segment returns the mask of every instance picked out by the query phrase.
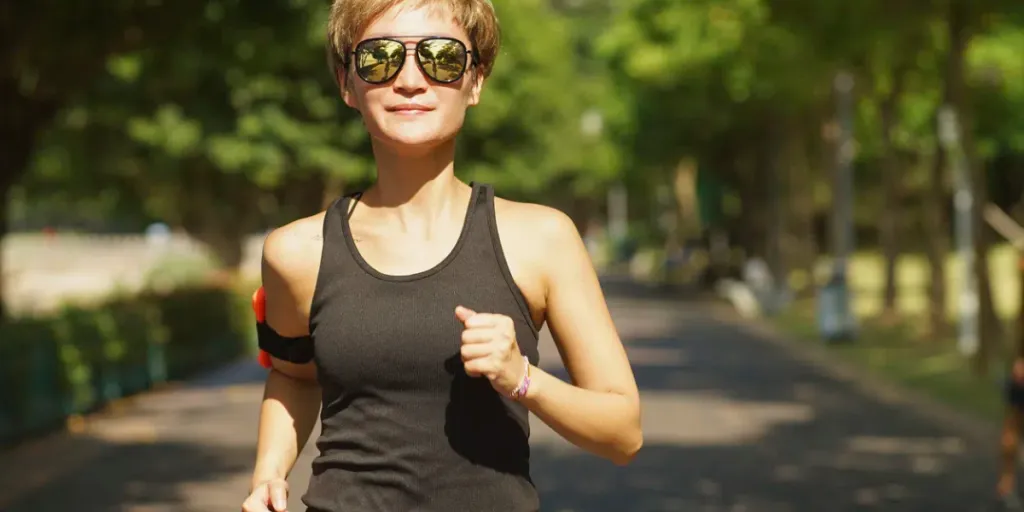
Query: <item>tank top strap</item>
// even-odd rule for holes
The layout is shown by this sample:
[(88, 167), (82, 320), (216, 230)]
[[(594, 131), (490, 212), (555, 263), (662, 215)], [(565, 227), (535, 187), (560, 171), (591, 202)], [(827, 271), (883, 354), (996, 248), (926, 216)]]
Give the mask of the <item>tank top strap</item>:
[(324, 249), (334, 253), (348, 253), (345, 235), (345, 226), (361, 198), (362, 192), (356, 192), (341, 196), (332, 202), (325, 215), (323, 233)]
[(322, 229), (322, 246), (320, 263), (310, 311), (310, 332), (314, 333), (320, 316), (324, 311), (326, 304), (335, 300), (349, 285), (348, 281), (352, 276), (354, 267), (358, 269), (345, 241), (344, 224), (352, 213), (353, 202), (362, 192), (346, 195), (336, 198), (325, 211)]
[(532, 319), (532, 315), (525, 299), (511, 272), (499, 234), (495, 206), (495, 189), (489, 184), (480, 184), (474, 183), (475, 188), (479, 188), (479, 199), (475, 207), (472, 240), (478, 251), (471, 251), (470, 254), (486, 254), (492, 263), (491, 268), (496, 264), (501, 279), (506, 285), (521, 313), (523, 321), (529, 326), (535, 336), (539, 333)]

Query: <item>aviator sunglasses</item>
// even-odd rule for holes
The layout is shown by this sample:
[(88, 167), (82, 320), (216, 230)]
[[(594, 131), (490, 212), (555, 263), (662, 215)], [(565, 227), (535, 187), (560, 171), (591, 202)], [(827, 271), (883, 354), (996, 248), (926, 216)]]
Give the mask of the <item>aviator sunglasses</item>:
[[(469, 52), (464, 44), (456, 39), (445, 37), (426, 37), (417, 42), (415, 49), (415, 59), (420, 69), (431, 79), (444, 84), (456, 82), (463, 76), (468, 66), (467, 55), (476, 59), (475, 51)], [(364, 40), (358, 43), (352, 52), (356, 74), (363, 80), (371, 84), (382, 84), (394, 78), (402, 69), (406, 61), (407, 50), (406, 43), (396, 39), (381, 37)]]

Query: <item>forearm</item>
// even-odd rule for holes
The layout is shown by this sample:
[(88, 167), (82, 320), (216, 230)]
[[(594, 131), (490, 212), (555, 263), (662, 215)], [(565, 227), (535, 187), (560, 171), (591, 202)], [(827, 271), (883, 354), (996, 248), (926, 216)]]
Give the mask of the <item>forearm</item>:
[(627, 464), (639, 449), (642, 443), (639, 402), (634, 398), (611, 392), (602, 392), (581, 388), (563, 381), (537, 367), (531, 367), (531, 384), (526, 396), (521, 399), (528, 409), (564, 438), (581, 448), (611, 460), (617, 464)]
[(261, 406), (257, 447), (257, 456), (253, 478), (253, 484), (272, 478), (286, 478), (315, 426), (320, 406), (320, 386), (314, 381), (298, 379), (272, 369), (268, 375), (263, 401)]

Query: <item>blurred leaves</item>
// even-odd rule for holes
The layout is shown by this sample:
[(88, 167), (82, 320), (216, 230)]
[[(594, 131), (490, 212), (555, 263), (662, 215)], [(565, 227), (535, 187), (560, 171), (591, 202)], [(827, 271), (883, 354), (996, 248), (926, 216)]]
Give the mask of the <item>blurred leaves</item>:
[[(762, 192), (769, 167), (809, 167), (803, 178), (823, 206), (835, 109), (833, 81), (840, 70), (855, 76), (857, 163), (868, 204), (883, 172), (876, 164), (888, 147), (880, 129), (886, 100), (894, 105), (890, 144), (906, 162), (924, 162), (935, 154), (935, 112), (945, 92), (949, 44), (946, 23), (953, 0), (832, 2), (805, 0), (637, 0), (609, 1), (496, 0), (503, 31), (503, 49), (479, 105), (470, 110), (459, 143), (458, 173), (464, 178), (492, 182), (508, 196), (547, 201), (600, 196), (610, 183), (623, 180), (638, 190), (662, 184), (684, 159), (693, 158), (730, 188)], [(173, 3), (125, 1), (107, 6), (105, 15), (76, 8), (60, 10), (46, 2), (14, 8), (11, 13), (29, 20), (23, 27), (4, 17), (19, 44), (5, 54), (22, 89), (57, 83), (58, 64), (91, 48), (94, 71), (66, 84), (70, 100), (43, 133), (26, 188), (31, 197), (55, 194), (142, 219), (162, 219), (189, 230), (220, 224), (215, 238), (237, 237), (238, 232), (261, 229), (319, 210), (332, 184), (363, 186), (374, 178), (369, 141), (358, 115), (342, 103), (322, 53), (327, 3), (304, 0), (279, 0), (254, 4), (233, 0), (187, 0)], [(1024, 43), (1023, 8), (1008, 0), (972, 2), (966, 18), (971, 35), (966, 72), (979, 155), (989, 160), (1024, 149), (1024, 72), (1018, 50)], [(37, 35), (65, 31), (76, 44), (68, 55)], [(907, 170), (910, 184), (924, 184), (921, 164)]]

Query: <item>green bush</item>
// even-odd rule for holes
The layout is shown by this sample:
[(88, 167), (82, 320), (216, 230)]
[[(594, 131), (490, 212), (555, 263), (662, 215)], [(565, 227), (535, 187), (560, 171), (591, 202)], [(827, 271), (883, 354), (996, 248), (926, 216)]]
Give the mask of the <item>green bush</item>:
[(150, 291), (137, 295), (115, 297), (96, 307), (68, 307), (56, 314), (43, 317), (15, 319), (0, 327), (0, 389), (4, 390), (0, 404), (0, 444), (6, 444), (29, 434), (60, 425), (68, 416), (92, 411), (110, 401), (148, 389), (164, 381), (182, 379), (242, 357), (256, 354), (249, 294), (226, 288), (196, 286), (165, 292)]

